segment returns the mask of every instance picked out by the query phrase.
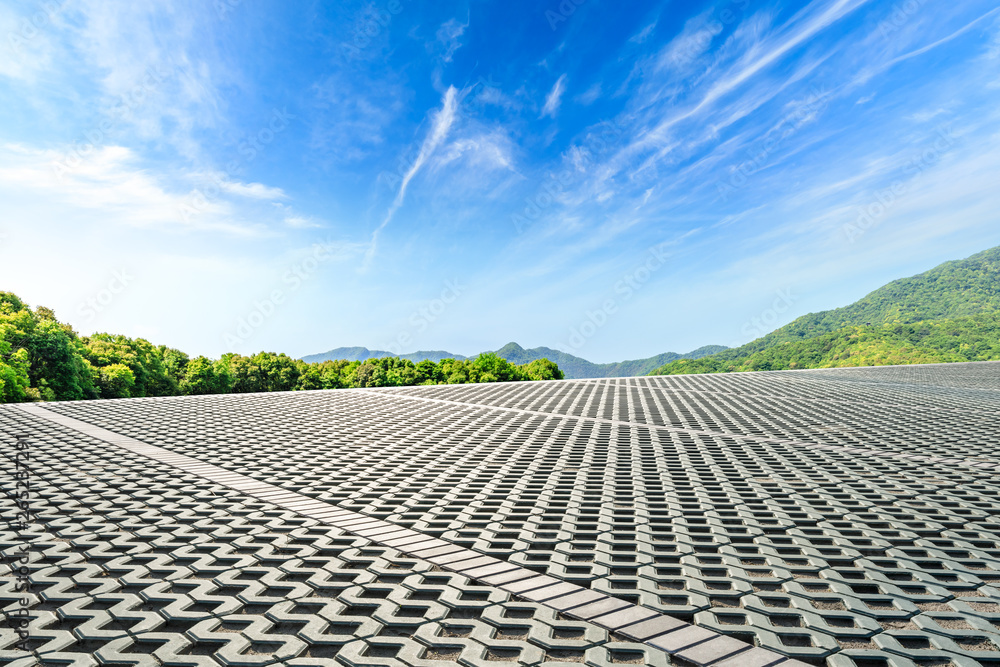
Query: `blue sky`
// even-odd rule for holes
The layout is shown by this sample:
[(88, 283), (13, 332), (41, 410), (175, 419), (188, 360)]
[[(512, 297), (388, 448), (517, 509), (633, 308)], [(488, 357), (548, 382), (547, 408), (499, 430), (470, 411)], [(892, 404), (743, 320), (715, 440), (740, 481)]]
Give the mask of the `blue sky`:
[(273, 350), (299, 356), (351, 344), (392, 350), (441, 349), (468, 355), (514, 340), (527, 347), (547, 345), (602, 363), (707, 345), (739, 345), (804, 313), (844, 305), (890, 280), (1000, 244), (1000, 11), (993, 2), (815, 2), (615, 3), (605, 0), (515, 2), (383, 0), (371, 3), (185, 2), (7, 2), (0, 3), (0, 286), (47, 307), (82, 333), (111, 330), (200, 354)]

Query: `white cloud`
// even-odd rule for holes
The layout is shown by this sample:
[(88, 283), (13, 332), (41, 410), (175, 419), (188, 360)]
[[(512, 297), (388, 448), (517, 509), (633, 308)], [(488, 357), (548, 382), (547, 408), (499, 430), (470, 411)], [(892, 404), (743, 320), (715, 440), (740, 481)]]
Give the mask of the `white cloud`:
[(299, 214), (294, 211), (291, 206), (286, 205), (279, 202), (272, 202), (273, 207), (283, 216), (282, 219), (284, 225), (294, 229), (315, 229), (325, 227), (320, 222), (311, 218)]
[(289, 216), (284, 219), (284, 223), (288, 226), (297, 229), (321, 228), (322, 225), (310, 219), (300, 216)]
[(451, 62), (454, 54), (462, 45), (460, 40), (469, 24), (467, 23), (461, 23), (456, 19), (452, 19), (441, 25), (436, 34), (437, 39), (444, 49), (444, 53), (441, 58), (446, 62)]
[(583, 93), (577, 96), (575, 100), (579, 103), (585, 106), (588, 106), (593, 103), (598, 99), (599, 99), (602, 93), (602, 86), (600, 82), (594, 84)]
[(369, 251), (366, 256), (366, 266), (374, 256), (376, 250), (378, 237), (381, 232), (389, 223), (402, 205), (409, 185), (412, 180), (445, 139), (456, 119), (458, 104), (456, 87), (450, 86), (443, 96), (441, 108), (435, 114), (431, 129), (421, 146), (418, 156), (403, 177), (396, 195), (381, 223), (372, 235)]
[(436, 170), (461, 160), (465, 160), (470, 166), (489, 169), (510, 169), (512, 164), (511, 148), (506, 137), (499, 133), (495, 132), (488, 134), (483, 134), (454, 141), (443, 150), (440, 157), (435, 165)]
[(227, 192), (239, 196), (252, 199), (268, 200), (281, 199), (287, 199), (287, 194), (280, 188), (267, 186), (260, 183), (244, 183), (226, 180), (222, 180), (222, 189)]
[(687, 21), (681, 32), (662, 49), (656, 59), (656, 71), (669, 70), (677, 72), (686, 70), (709, 50), (713, 40), (722, 30), (722, 24), (717, 21), (709, 21), (710, 13), (706, 12)]
[(561, 102), (561, 98), (565, 90), (565, 86), (567, 75), (563, 74), (558, 79), (549, 93), (546, 98), (541, 117), (548, 116), (554, 119), (558, 112)]
[(365, 159), (385, 145), (387, 131), (408, 106), (412, 95), (404, 85), (392, 76), (378, 80), (361, 81), (351, 76), (336, 73), (312, 86), (315, 96), (310, 145), (317, 159), (350, 163)]
[[(48, 208), (101, 214), (106, 223), (128, 227), (201, 231), (217, 231), (240, 235), (258, 235), (267, 233), (269, 218), (243, 214), (237, 203), (220, 195), (196, 200), (181, 185), (187, 178), (172, 179), (142, 166), (137, 155), (127, 147), (109, 146), (98, 148), (67, 170), (53, 168), (65, 157), (54, 150), (33, 148), (22, 144), (6, 144), (0, 147), (0, 192), (7, 191), (7, 197), (30, 195), (40, 211)], [(224, 183), (220, 191), (233, 193), (243, 198), (259, 199), (256, 195), (281, 193), (280, 189), (257, 184)], [(185, 215), (185, 206), (191, 214)]]
[(654, 20), (654, 22), (646, 26), (638, 33), (630, 38), (629, 37), (629, 42), (640, 44), (644, 43), (656, 28), (657, 24)]
[(42, 6), (27, 8), (25, 14), (19, 14), (9, 5), (0, 4), (0, 77), (5, 77), (27, 83), (34, 83), (39, 73), (51, 69), (52, 63), (58, 56), (58, 46), (52, 35), (57, 32), (63, 21), (62, 15), (63, 5), (54, 3), (50, 6)]

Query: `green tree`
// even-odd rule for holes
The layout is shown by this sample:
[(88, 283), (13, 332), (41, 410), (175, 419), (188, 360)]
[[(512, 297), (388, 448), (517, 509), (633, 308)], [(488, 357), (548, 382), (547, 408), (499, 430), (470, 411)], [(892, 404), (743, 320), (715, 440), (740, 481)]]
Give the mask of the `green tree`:
[(224, 355), (225, 362), (222, 366), (231, 378), (231, 392), (238, 393), (285, 391), (295, 390), (299, 378), (300, 372), (294, 360), (282, 353), (260, 352), (250, 357), (246, 357), (236, 354)]
[(524, 376), (518, 368), (505, 359), (493, 353), (480, 354), (471, 364), (469, 378), (474, 382), (501, 382), (523, 380)]
[(190, 360), (187, 354), (179, 350), (162, 345), (157, 348), (166, 373), (168, 385), (169, 395), (176, 395), (179, 391), (180, 384), (185, 376), (186, 372), (186, 367)]
[(215, 362), (203, 356), (199, 356), (187, 362), (181, 379), (178, 384), (180, 392), (186, 395), (199, 395), (228, 393), (230, 389), (227, 381), (229, 375), (217, 373)]
[(436, 384), (445, 382), (445, 377), (440, 366), (431, 360), (424, 360), (415, 365), (415, 384)]
[(521, 373), (526, 379), (539, 381), (550, 380), (559, 380), (564, 379), (564, 374), (555, 363), (546, 358), (535, 360), (527, 364), (519, 366)]
[(135, 385), (135, 377), (131, 369), (123, 364), (117, 363), (99, 368), (98, 384), (102, 398), (127, 398), (131, 396), (131, 392)]
[(0, 403), (20, 402), (26, 400), (29, 396), (30, 381), (29, 376), (30, 361), (28, 351), (22, 348), (14, 350), (12, 345), (6, 340), (7, 333), (14, 328), (10, 324), (0, 321)]
[(21, 348), (27, 351), (29, 383), (37, 397), (46, 400), (74, 400), (82, 398), (93, 398), (97, 396), (79, 350), (78, 339), (72, 328), (57, 321), (51, 309), (40, 307), (33, 312), (15, 295), (9, 292), (0, 292), (0, 321), (8, 325), (5, 338), (12, 347), (12, 354)]
[[(495, 354), (485, 354), (473, 361), (445, 359), (438, 363), (423, 361), (418, 364), (395, 357), (350, 362), (340, 360), (311, 364), (279, 354), (264, 351), (248, 357), (231, 352), (214, 361), (202, 356), (191, 359), (182, 351), (142, 339), (106, 333), (80, 338), (69, 325), (60, 323), (51, 309), (39, 306), (34, 311), (12, 292), (0, 292), (0, 402), (35, 400), (66, 400), (244, 392), (258, 392), (449, 383), (490, 382), (533, 379), (558, 379), (564, 377), (557, 365), (545, 359), (518, 366)], [(965, 355), (1000, 355), (995, 338), (987, 335), (984, 340), (953, 343)], [(948, 344), (948, 336), (940, 334), (941, 344)]]

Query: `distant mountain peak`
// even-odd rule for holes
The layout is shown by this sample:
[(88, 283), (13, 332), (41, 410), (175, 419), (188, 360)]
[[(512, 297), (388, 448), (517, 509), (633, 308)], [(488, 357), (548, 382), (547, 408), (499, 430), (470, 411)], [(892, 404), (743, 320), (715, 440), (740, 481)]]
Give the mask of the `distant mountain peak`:
[[(545, 347), (539, 347), (527, 349), (512, 341), (495, 351), (497, 355), (515, 364), (523, 364), (544, 358), (556, 363), (568, 379), (642, 376), (663, 364), (679, 359), (695, 359), (727, 349), (723, 346), (707, 346), (683, 355), (670, 352), (643, 359), (603, 364), (596, 364), (571, 354)], [(324, 353), (306, 356), (302, 360), (313, 363), (331, 360), (363, 361), (367, 359), (394, 356), (418, 363), (426, 359), (437, 362), (445, 358), (462, 359), (473, 358), (442, 351), (420, 351), (408, 354), (396, 355), (386, 351), (373, 350), (363, 347), (340, 347)]]

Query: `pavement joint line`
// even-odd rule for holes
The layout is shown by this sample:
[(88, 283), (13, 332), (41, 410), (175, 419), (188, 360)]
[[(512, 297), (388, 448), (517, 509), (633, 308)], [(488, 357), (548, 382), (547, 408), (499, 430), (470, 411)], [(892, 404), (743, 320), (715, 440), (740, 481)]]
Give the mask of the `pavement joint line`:
[[(555, 419), (572, 419), (633, 428), (637, 427), (683, 434), (729, 438), (757, 443), (770, 443), (843, 452), (852, 454), (896, 458), (906, 458), (911, 461), (919, 461), (935, 463), (941, 462), (941, 458), (909, 455), (881, 450), (853, 448), (848, 446), (823, 444), (777, 438), (772, 438), (710, 430), (692, 429), (645, 423), (640, 423), (579, 415), (553, 413), (502, 406), (489, 405), (418, 396), (414, 394), (369, 391), (367, 395), (423, 401), (474, 409), (509, 412)], [(960, 459), (952, 460), (962, 467), (978, 468), (977, 462)], [(995, 465), (990, 467), (1000, 470), (1000, 465)]]
[[(493, 587), (519, 597), (533, 601), (584, 621), (616, 612), (635, 610), (638, 615), (651, 611), (623, 600), (590, 590), (548, 575), (541, 575), (520, 566), (512, 566), (535, 575)], [(187, 459), (201, 465), (173, 466), (179, 470), (189, 472), (252, 497), (271, 502), (249, 490), (256, 487), (244, 484), (257, 482), (268, 487), (282, 488), (182, 455), (176, 455), (168, 449), (100, 429), (110, 437), (92, 435), (85, 432), (97, 430), (86, 422), (67, 417), (56, 418), (57, 414), (36, 404), (14, 404), (17, 408), (30, 415), (91, 436), (130, 452), (139, 454), (158, 463)], [(416, 554), (441, 548), (421, 549), (411, 555), (489, 586), (488, 582), (466, 574), (476, 570), (485, 570), (494, 575), (498, 574), (494, 566), (508, 564), (502, 560), (451, 544), (457, 550), (425, 558)], [(672, 656), (696, 643), (715, 639), (738, 643), (750, 649), (751, 645), (704, 628), (686, 623), (666, 616), (658, 616), (668, 624), (679, 623), (677, 630), (668, 636), (683, 635), (702, 638), (698, 642), (688, 643), (673, 650), (657, 643), (664, 635), (642, 642)], [(358, 535), (349, 525), (359, 528), (372, 524), (398, 529), (394, 524), (345, 510), (353, 520), (339, 521), (331, 518), (317, 519), (307, 512), (288, 508), (288, 504), (274, 503), (294, 513)], [(567, 600), (586, 594), (597, 595), (594, 599), (571, 606), (556, 606), (558, 600)], [(291, 504), (311, 508), (323, 503), (305, 495), (289, 492), (303, 501)], [(382, 544), (375, 535), (366, 539), (375, 544)], [(233, 480), (235, 475), (241, 475), (229, 483), (217, 481), (226, 478)], [(775, 652), (776, 660), (785, 657)], [(504, 575), (515, 570), (505, 570)]]

